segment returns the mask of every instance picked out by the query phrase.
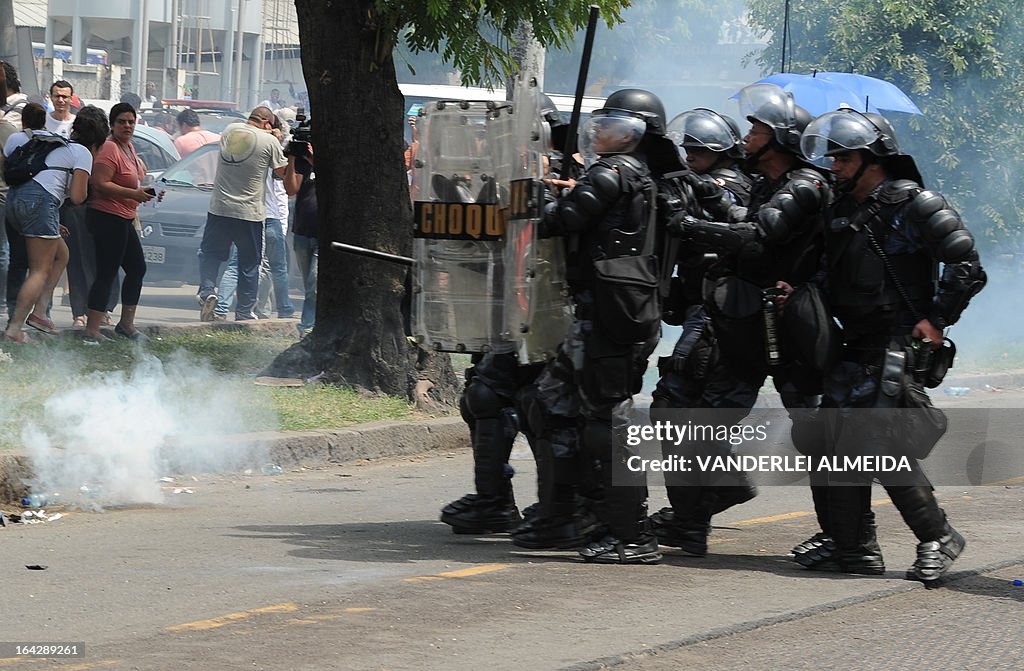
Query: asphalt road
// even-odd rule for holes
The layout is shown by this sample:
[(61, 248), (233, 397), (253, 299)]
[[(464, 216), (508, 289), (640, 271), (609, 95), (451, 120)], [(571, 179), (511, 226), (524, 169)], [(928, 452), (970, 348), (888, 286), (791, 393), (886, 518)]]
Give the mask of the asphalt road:
[[(857, 577), (807, 572), (786, 559), (787, 549), (816, 531), (805, 488), (764, 486), (758, 499), (716, 517), (709, 557), (695, 558), (670, 550), (660, 566), (600, 566), (583, 564), (573, 553), (516, 550), (505, 536), (456, 536), (436, 520), (441, 505), (465, 493), (471, 480), (467, 452), (353, 464), (277, 475), (180, 476), (166, 487), (166, 505), (70, 513), (56, 522), (0, 528), (0, 641), (84, 642), (84, 657), (72, 660), (0, 660), (0, 669), (259, 669), (518, 670), (626, 668), (631, 669), (780, 669), (1021, 668), (1024, 590), (1011, 579), (1024, 577), (1021, 485), (939, 486), (940, 501), (969, 545), (942, 588), (930, 590), (902, 578), (917, 543), (881, 490), (875, 492), (880, 538), (889, 571), (882, 577)], [(1024, 407), (1020, 391), (940, 400), (952, 406)], [(527, 450), (517, 449), (513, 459), (521, 505), (532, 501), (532, 464)], [(654, 488), (651, 508), (664, 505), (664, 491)], [(175, 487), (189, 487), (194, 493), (171, 494)]]

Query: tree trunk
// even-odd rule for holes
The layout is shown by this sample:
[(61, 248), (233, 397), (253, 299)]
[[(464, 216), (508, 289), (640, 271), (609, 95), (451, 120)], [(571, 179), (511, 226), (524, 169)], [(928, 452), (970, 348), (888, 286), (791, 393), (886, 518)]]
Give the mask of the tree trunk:
[(423, 352), (406, 338), (402, 308), (408, 269), (401, 266), (333, 251), (332, 240), (407, 256), (411, 253), (412, 214), (403, 154), (404, 99), (398, 87), (392, 56), (391, 35), (368, 24), (374, 0), (296, 0), (303, 70), (309, 93), (316, 167), (319, 220), (319, 269), (316, 325), (312, 334), (277, 358), (268, 371), (272, 375), (299, 375), (323, 372), (329, 381), (415, 400), (421, 405), (456, 406), (458, 391), (449, 356)]

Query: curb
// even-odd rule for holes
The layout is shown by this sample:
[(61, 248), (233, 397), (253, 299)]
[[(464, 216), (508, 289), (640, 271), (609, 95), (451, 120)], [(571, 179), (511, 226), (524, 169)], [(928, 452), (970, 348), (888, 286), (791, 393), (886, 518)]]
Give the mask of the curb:
[[(266, 432), (242, 434), (215, 438), (221, 443), (234, 443), (251, 448), (253, 452), (284, 468), (314, 467), (387, 457), (416, 455), (434, 451), (451, 451), (468, 448), (469, 444), (469, 432), (461, 417), (446, 417), (432, 420), (373, 422), (340, 429), (296, 432)], [(22, 454), (0, 454), (0, 502), (18, 503), (28, 492), (28, 484), (34, 476), (30, 457)], [(251, 463), (252, 467), (259, 468), (260, 463)]]
[[(228, 332), (249, 331), (260, 333), (295, 336), (298, 341), (297, 332), (298, 320), (293, 318), (283, 319), (272, 318), (258, 320), (211, 322), (185, 322), (170, 324), (146, 324), (140, 323), (136, 325), (139, 331), (151, 338), (198, 333), (209, 331), (224, 331)], [(84, 330), (79, 327), (60, 328), (59, 338), (80, 338)], [(101, 330), (110, 337), (114, 337), (113, 328), (104, 326)]]

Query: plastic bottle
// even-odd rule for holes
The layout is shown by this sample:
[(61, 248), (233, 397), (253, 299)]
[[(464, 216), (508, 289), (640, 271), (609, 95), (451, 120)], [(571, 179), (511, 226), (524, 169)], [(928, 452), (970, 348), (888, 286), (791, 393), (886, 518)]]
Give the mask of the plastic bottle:
[(1014, 579), (1012, 583), (1015, 586), (1024, 586), (1024, 580), (1018, 579)]
[(46, 495), (32, 494), (27, 497), (23, 497), (21, 502), (23, 507), (38, 509), (48, 504), (49, 501)]
[(266, 475), (279, 475), (283, 473), (283, 469), (279, 466), (275, 464), (269, 463), (261, 466), (261, 472)]

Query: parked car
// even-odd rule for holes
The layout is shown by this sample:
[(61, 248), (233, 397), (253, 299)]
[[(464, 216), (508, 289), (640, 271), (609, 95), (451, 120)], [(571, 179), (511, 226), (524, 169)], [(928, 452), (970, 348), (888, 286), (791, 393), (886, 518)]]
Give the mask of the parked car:
[(146, 282), (177, 285), (198, 282), (198, 265), (197, 252), (201, 241), (217, 166), (219, 145), (209, 144), (199, 148), (167, 169), (155, 183), (157, 191), (164, 191), (163, 199), (145, 204), (138, 209), (144, 255), (147, 263)]
[[(205, 130), (220, 134), (229, 123), (243, 122), (248, 118), (245, 114), (232, 110), (198, 107), (192, 107), (199, 117), (201, 127)], [(165, 107), (154, 109), (150, 108), (141, 110), (140, 115), (141, 121), (151, 127), (155, 127), (158, 115), (169, 114), (175, 118), (185, 107)]]
[(169, 167), (181, 159), (171, 137), (161, 129), (141, 125), (137, 125), (133, 137), (133, 144), (140, 158), (145, 164), (147, 168), (147, 182), (155, 181)]
[[(154, 184), (158, 192), (165, 191), (162, 201), (153, 200), (138, 207), (143, 251), (147, 264), (146, 283), (173, 286), (198, 283), (198, 250), (201, 243), (219, 158), (219, 144), (214, 143), (202, 146), (167, 169)], [(298, 273), (289, 239), (290, 285), (302, 288), (302, 280)]]

